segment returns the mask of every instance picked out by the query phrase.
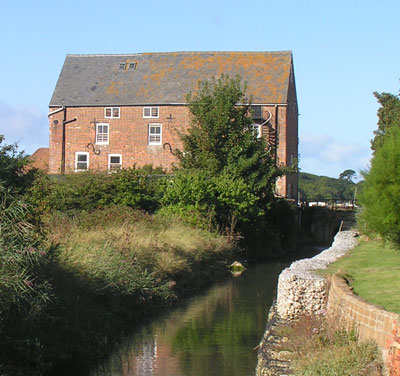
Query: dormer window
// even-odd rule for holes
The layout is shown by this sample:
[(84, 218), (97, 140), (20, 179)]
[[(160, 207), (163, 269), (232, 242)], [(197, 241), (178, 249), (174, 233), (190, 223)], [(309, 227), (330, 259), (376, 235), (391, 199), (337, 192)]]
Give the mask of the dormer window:
[(120, 108), (118, 107), (106, 107), (105, 110), (105, 118), (119, 118), (120, 116)]
[(143, 110), (143, 118), (158, 118), (159, 116), (159, 107), (144, 107)]
[(127, 65), (125, 62), (120, 62), (122, 63), (119, 63), (118, 69), (121, 70), (125, 70)]
[(130, 62), (128, 65), (128, 70), (135, 70), (137, 66), (137, 63), (135, 62)]

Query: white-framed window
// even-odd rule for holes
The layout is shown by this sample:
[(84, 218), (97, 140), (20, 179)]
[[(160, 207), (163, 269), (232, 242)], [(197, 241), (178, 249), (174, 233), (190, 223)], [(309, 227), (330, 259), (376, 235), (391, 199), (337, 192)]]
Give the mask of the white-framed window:
[(89, 168), (89, 153), (87, 152), (75, 152), (75, 172), (82, 171), (87, 171)]
[(261, 137), (261, 125), (259, 124), (254, 123), (252, 124), (253, 130), (253, 131), (256, 137), (259, 138)]
[(144, 107), (143, 110), (143, 118), (158, 118), (159, 116), (159, 107)]
[(96, 126), (96, 144), (100, 144), (104, 145), (109, 144), (109, 124), (105, 123), (97, 123)]
[(105, 118), (120, 118), (120, 108), (118, 107), (105, 107)]
[(109, 154), (108, 157), (108, 171), (114, 171), (118, 170), (122, 168), (122, 155), (120, 154)]
[(148, 143), (150, 145), (161, 145), (162, 143), (162, 125), (160, 124), (149, 124), (148, 136), (149, 134)]

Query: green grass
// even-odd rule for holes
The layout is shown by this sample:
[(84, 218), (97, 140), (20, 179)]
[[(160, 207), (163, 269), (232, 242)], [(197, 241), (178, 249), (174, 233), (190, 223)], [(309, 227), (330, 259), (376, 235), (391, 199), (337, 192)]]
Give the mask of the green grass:
[(367, 301), (383, 308), (388, 311), (400, 313), (400, 301), (397, 294), (400, 290), (400, 251), (393, 248), (388, 244), (385, 245), (382, 241), (375, 240), (363, 241), (345, 257), (330, 265), (324, 274), (333, 274), (340, 270), (348, 279), (355, 294)]

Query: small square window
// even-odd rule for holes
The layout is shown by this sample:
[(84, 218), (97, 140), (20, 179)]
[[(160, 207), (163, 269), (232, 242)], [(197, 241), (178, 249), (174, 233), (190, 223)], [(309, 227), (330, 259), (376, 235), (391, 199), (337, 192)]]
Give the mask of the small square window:
[(103, 123), (97, 123), (96, 126), (96, 144), (108, 144), (109, 142), (109, 124)]
[(159, 107), (144, 107), (143, 110), (143, 117), (146, 118), (158, 118), (159, 116)]
[(122, 62), (120, 63), (119, 64), (118, 69), (121, 70), (125, 70), (126, 68), (126, 66), (127, 64), (123, 62)]
[(108, 159), (108, 170), (110, 171), (114, 171), (118, 170), (122, 168), (122, 155), (120, 154), (109, 154)]
[(119, 118), (120, 116), (120, 108), (118, 107), (106, 107), (105, 110), (105, 118)]
[(160, 124), (149, 124), (149, 145), (161, 145), (162, 141), (162, 125)]
[(89, 167), (89, 153), (87, 152), (76, 152), (75, 155), (75, 170), (76, 172), (81, 171), (87, 171)]

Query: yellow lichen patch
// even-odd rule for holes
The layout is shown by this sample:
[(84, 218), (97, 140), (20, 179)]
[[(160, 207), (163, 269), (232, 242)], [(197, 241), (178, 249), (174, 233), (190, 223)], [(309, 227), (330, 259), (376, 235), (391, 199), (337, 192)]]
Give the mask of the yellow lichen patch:
[(119, 90), (123, 83), (119, 82), (112, 81), (110, 85), (107, 89), (107, 93), (110, 95), (117, 95), (119, 94)]

